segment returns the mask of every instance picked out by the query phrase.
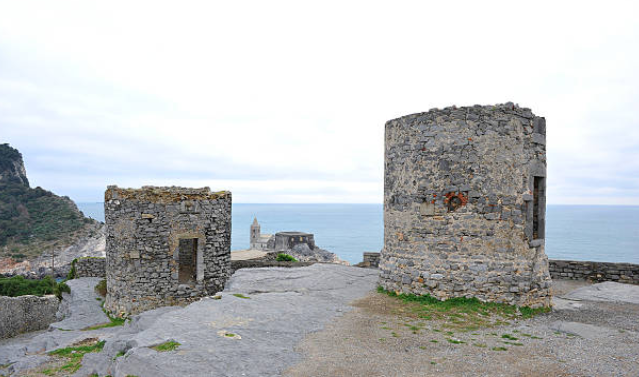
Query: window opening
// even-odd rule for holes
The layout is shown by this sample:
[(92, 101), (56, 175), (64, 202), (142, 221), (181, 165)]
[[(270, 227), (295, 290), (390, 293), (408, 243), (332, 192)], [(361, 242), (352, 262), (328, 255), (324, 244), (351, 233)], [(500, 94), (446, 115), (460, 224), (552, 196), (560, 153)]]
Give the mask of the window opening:
[(543, 177), (534, 177), (533, 188), (533, 239), (543, 238), (543, 231), (542, 226), (540, 219), (540, 215), (542, 208), (540, 208), (540, 198), (543, 197), (544, 193)]

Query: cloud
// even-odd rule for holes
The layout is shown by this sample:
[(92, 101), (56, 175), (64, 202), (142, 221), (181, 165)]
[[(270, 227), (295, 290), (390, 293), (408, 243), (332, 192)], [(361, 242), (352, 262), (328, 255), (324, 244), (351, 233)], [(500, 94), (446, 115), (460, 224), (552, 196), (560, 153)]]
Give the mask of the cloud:
[(81, 201), (100, 201), (106, 184), (210, 184), (233, 189), (237, 201), (381, 202), (383, 190), (383, 125), (388, 119), (437, 107), (497, 103), (513, 100), (547, 118), (549, 169), (548, 203), (600, 203), (639, 204), (639, 116), (636, 111), (639, 98), (639, 51), (639, 27), (634, 18), (638, 6), (630, 2), (594, 3), (536, 2), (534, 6), (509, 2), (466, 2), (447, 4), (362, 2), (305, 4), (287, 1), (236, 3), (191, 2), (184, 4), (149, 2), (97, 4), (65, 1), (39, 4), (37, 13), (29, 3), (0, 2), (0, 138), (23, 151), (31, 182)]

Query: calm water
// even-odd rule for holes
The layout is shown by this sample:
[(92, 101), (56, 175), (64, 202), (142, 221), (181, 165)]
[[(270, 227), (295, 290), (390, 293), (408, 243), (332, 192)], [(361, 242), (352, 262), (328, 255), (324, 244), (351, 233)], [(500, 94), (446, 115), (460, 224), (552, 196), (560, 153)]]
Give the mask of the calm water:
[[(249, 231), (254, 215), (258, 218), (263, 233), (272, 233), (280, 231), (295, 230), (314, 233), (317, 245), (335, 253), (341, 258), (352, 263), (361, 262), (363, 251), (379, 251), (383, 244), (383, 209), (381, 204), (233, 204), (233, 215), (232, 250), (244, 249), (249, 247)], [(639, 206), (573, 206), (551, 205), (547, 207), (546, 252), (549, 258), (558, 259), (581, 260), (639, 263)], [(88, 216), (104, 222), (103, 203), (78, 203), (78, 207)]]

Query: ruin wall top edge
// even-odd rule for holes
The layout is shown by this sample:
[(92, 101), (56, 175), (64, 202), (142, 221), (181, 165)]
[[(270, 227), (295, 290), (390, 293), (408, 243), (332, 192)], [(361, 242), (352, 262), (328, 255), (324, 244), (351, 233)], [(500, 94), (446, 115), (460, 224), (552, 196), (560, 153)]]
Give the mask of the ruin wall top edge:
[(392, 119), (386, 122), (387, 125), (394, 122), (401, 121), (408, 121), (423, 117), (432, 116), (438, 116), (445, 115), (452, 116), (472, 113), (477, 114), (485, 113), (486, 114), (494, 114), (498, 112), (509, 114), (531, 119), (536, 117), (530, 108), (522, 107), (512, 102), (506, 102), (506, 103), (491, 105), (455, 106), (451, 106), (440, 109), (436, 108), (428, 110), (430, 111), (411, 114)]
[(140, 188), (121, 188), (116, 185), (110, 185), (105, 192), (105, 202), (113, 199), (124, 200), (135, 200), (151, 202), (159, 202), (163, 203), (172, 202), (178, 202), (186, 200), (196, 201), (199, 200), (212, 200), (228, 198), (232, 197), (230, 191), (222, 191), (212, 192), (209, 187), (197, 188), (190, 188), (174, 186), (144, 186)]

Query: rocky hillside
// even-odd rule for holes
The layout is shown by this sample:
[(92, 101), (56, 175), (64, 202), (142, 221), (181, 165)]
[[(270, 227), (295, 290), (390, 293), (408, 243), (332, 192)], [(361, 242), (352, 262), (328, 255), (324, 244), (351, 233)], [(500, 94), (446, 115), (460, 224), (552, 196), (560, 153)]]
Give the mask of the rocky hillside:
[[(34, 188), (30, 187), (21, 153), (7, 144), (0, 144), (0, 274), (26, 273), (51, 266), (62, 267), (75, 250), (91, 254), (95, 254), (92, 248), (100, 246), (103, 235), (103, 227), (99, 222), (85, 217), (69, 197), (61, 197), (39, 187)], [(56, 256), (59, 260), (55, 261)]]

